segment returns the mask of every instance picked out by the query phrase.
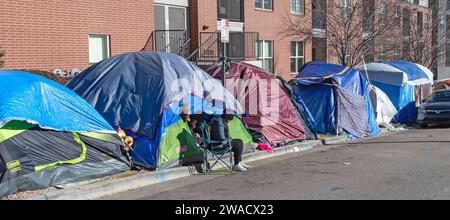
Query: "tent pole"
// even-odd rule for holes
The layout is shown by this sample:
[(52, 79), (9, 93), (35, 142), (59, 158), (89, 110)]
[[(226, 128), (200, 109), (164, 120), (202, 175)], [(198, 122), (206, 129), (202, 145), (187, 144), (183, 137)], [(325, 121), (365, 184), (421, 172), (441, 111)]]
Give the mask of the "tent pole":
[(369, 83), (369, 85), (373, 85), (372, 84), (369, 77), (367, 68), (365, 60), (364, 55), (362, 55), (362, 59), (365, 71), (366, 78)]

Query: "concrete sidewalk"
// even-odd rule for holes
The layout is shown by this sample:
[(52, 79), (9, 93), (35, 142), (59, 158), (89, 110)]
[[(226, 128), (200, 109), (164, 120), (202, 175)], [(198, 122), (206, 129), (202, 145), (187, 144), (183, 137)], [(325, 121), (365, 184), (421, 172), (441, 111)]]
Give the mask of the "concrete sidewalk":
[[(182, 167), (154, 172), (146, 171), (138, 173), (117, 175), (120, 177), (114, 178), (107, 177), (105, 180), (95, 180), (63, 187), (64, 189), (43, 193), (29, 198), (27, 200), (93, 200), (136, 189), (185, 177), (192, 175), (187, 167)], [(339, 136), (335, 137), (329, 137), (318, 140), (307, 141), (278, 148), (276, 148), (274, 153), (269, 153), (264, 151), (260, 151), (244, 155), (244, 161), (249, 163), (257, 161), (260, 161), (289, 154), (311, 150), (315, 147), (322, 145), (337, 145), (352, 141), (343, 136)], [(379, 137), (392, 135), (401, 132), (389, 132), (376, 136)], [(366, 141), (377, 137), (368, 137), (370, 138), (360, 139), (356, 141)], [(214, 170), (218, 170), (224, 168), (218, 164)]]
[[(184, 167), (152, 172), (145, 172), (126, 177), (101, 181), (91, 181), (82, 185), (74, 186), (59, 190), (40, 194), (27, 199), (30, 200), (91, 200), (101, 198), (151, 185), (189, 176), (191, 175), (188, 168)], [(298, 152), (310, 150), (311, 149), (322, 144), (322, 140), (313, 140), (278, 148), (272, 153), (260, 151), (244, 155), (244, 161), (249, 163)], [(217, 170), (223, 167), (218, 166), (213, 170)]]

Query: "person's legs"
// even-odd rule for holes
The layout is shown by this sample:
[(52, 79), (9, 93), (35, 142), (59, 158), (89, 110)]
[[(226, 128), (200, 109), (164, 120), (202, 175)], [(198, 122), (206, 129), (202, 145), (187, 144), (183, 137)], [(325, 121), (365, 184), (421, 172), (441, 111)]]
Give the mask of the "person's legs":
[(233, 139), (231, 143), (233, 152), (234, 154), (234, 159), (235, 165), (239, 165), (242, 160), (243, 149), (244, 145), (242, 141), (242, 140), (237, 139)]

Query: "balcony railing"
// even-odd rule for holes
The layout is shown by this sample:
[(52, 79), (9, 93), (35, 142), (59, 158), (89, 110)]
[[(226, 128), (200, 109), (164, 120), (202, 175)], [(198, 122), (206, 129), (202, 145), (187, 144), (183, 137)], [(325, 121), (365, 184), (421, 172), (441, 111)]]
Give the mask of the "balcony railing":
[[(237, 60), (256, 59), (256, 43), (259, 39), (259, 33), (255, 32), (231, 32), (229, 42), (226, 46), (226, 56), (230, 59)], [(211, 62), (209, 63), (217, 62), (222, 55), (222, 53), (224, 46), (220, 41), (221, 37), (221, 32), (201, 32), (200, 35), (200, 44), (199, 48), (192, 53), (187, 59), (197, 64), (200, 63)]]
[(155, 30), (151, 35), (148, 41), (143, 50), (146, 51), (156, 51), (161, 52), (174, 53), (184, 57), (188, 57), (190, 50), (190, 39), (186, 30)]

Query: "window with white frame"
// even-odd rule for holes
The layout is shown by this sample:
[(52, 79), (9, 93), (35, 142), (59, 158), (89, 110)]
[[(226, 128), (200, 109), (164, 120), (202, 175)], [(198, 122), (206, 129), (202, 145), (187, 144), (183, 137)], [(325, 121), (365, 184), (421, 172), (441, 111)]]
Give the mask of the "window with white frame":
[(304, 63), (304, 42), (293, 41), (292, 43), (291, 41), (291, 57), (290, 55), (291, 71), (293, 73), (298, 73), (300, 69)]
[(273, 41), (269, 40), (262, 40), (256, 42), (256, 53), (258, 60), (262, 60), (262, 68), (267, 71), (273, 73), (273, 47)]
[(268, 10), (273, 10), (273, 0), (255, 0), (255, 7), (258, 8)]
[(110, 57), (109, 39), (109, 35), (104, 35), (92, 34), (94, 35), (89, 35), (89, 63), (93, 64), (101, 61), (109, 57)]
[(304, 14), (304, 0), (290, 0), (290, 10), (292, 14)]

